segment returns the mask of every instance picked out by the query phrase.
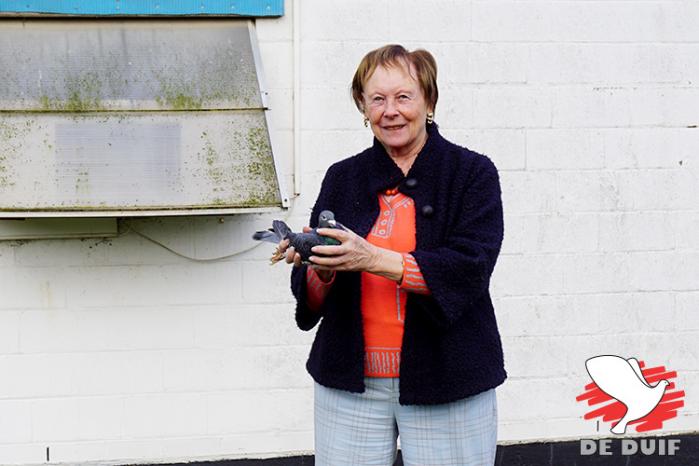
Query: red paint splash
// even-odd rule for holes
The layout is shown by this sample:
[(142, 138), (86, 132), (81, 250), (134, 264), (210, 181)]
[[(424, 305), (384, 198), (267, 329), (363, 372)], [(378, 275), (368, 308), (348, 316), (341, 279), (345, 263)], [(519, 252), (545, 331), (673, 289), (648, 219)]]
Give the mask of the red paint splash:
[[(677, 410), (684, 406), (684, 390), (671, 391), (675, 388), (675, 383), (671, 380), (677, 377), (676, 371), (666, 371), (665, 366), (660, 366), (644, 369), (644, 361), (639, 361), (643, 376), (651, 386), (663, 379), (670, 381), (661, 400), (654, 410), (643, 418), (630, 422), (629, 426), (634, 425), (636, 432), (644, 432), (661, 429), (664, 421), (668, 420), (677, 416)], [(604, 404), (584, 414), (584, 419), (592, 419), (601, 417), (602, 421), (616, 423), (621, 419), (626, 412), (626, 406), (600, 390), (596, 384), (592, 382), (584, 387), (585, 392), (575, 397), (578, 402), (587, 400), (588, 406)]]

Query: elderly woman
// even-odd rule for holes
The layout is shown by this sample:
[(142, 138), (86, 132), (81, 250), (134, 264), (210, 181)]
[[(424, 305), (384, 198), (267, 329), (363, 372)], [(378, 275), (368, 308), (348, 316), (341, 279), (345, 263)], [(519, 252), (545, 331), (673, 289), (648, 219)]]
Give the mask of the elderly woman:
[(306, 366), (315, 381), (315, 444), (317, 465), (391, 465), (395, 458), (398, 435), (405, 465), (492, 465), (495, 457), (497, 424), (495, 389), (506, 377), (499, 334), (489, 293), (489, 282), (503, 238), (502, 206), (497, 170), (488, 158), (443, 139), (433, 118), (438, 98), (436, 60), (425, 50), (409, 52), (400, 45), (388, 45), (368, 53), (359, 65), (352, 82), (352, 97), (374, 135), (373, 146), (328, 168), (309, 222), (316, 227), (319, 212), (328, 208), (348, 230), (320, 229), (319, 233), (340, 240), (340, 246), (315, 246), (310, 264), (302, 264), (299, 254), (282, 242), (287, 262), (295, 264), (290, 282), (297, 301), (296, 320), (301, 330), (309, 330), (321, 321)]

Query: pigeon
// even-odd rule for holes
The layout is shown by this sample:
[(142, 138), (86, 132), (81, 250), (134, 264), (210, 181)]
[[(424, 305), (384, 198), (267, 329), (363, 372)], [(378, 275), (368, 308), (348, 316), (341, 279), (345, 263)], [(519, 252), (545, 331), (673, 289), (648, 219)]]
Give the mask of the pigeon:
[(586, 369), (593, 380), (602, 391), (626, 406), (627, 410), (621, 420), (611, 428), (611, 432), (615, 434), (624, 434), (628, 423), (646, 416), (656, 407), (662, 398), (666, 388), (670, 383), (666, 380), (661, 380), (654, 386), (649, 385), (643, 375), (638, 361), (634, 358), (625, 359), (619, 356), (611, 355), (604, 355), (591, 358), (586, 361)]
[[(257, 232), (253, 234), (253, 240), (265, 241), (277, 244), (284, 239), (288, 239), (290, 244), (301, 256), (302, 262), (308, 263), (309, 257), (312, 255), (311, 248), (317, 245), (337, 245), (341, 244), (338, 240), (326, 236), (322, 236), (317, 233), (317, 227), (307, 233), (296, 233), (292, 231), (285, 222), (278, 220), (274, 220), (272, 229)], [(335, 220), (333, 212), (324, 209), (319, 215), (318, 228), (331, 228), (345, 230), (345, 227)], [(272, 264), (276, 263), (285, 258), (285, 253), (280, 251), (278, 247), (271, 259)]]

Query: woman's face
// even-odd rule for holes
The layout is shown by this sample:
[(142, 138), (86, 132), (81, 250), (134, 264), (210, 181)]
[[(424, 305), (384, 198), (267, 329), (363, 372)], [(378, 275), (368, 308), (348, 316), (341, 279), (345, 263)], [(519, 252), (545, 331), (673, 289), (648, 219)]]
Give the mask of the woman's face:
[(392, 156), (404, 156), (411, 155), (421, 147), (426, 137), (426, 130), (425, 125), (428, 108), (419, 84), (412, 76), (416, 75), (415, 71), (411, 65), (410, 74), (405, 66), (394, 66), (390, 68), (379, 66), (369, 78), (364, 87), (364, 112), (370, 123), (374, 134)]

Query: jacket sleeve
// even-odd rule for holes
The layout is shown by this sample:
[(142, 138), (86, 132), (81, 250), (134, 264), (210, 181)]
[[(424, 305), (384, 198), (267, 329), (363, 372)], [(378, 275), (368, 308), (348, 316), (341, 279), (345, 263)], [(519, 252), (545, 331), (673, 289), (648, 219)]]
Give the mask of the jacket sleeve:
[[(308, 266), (304, 264), (300, 267), (293, 267), (291, 274), (291, 290), (297, 301), (295, 315), (297, 325), (300, 329), (305, 331), (310, 330), (317, 324), (324, 313), (324, 306), (321, 305), (320, 309), (312, 309), (308, 304), (308, 295), (307, 272)], [(326, 173), (322, 183), (320, 193), (312, 210), (308, 225), (313, 228), (317, 227), (318, 217), (322, 210), (331, 208), (332, 191), (334, 187), (334, 166), (331, 166)]]
[(425, 250), (417, 250), (412, 253), (420, 267), (431, 296), (419, 296), (414, 298), (431, 316), (440, 327), (447, 327), (458, 320), (472, 308), (472, 304), (488, 292), (490, 280), (503, 240), (503, 215), (500, 185), (496, 168), (487, 157), (479, 155), (474, 162), (460, 200), (457, 214), (447, 231), (445, 239), (441, 245), (433, 249)]
[(307, 267), (306, 281), (307, 293), (307, 301), (310, 308), (315, 311), (320, 309), (327, 295), (331, 288), (335, 278), (335, 274), (334, 271), (329, 282), (324, 282), (318, 275), (318, 274), (314, 269)]

